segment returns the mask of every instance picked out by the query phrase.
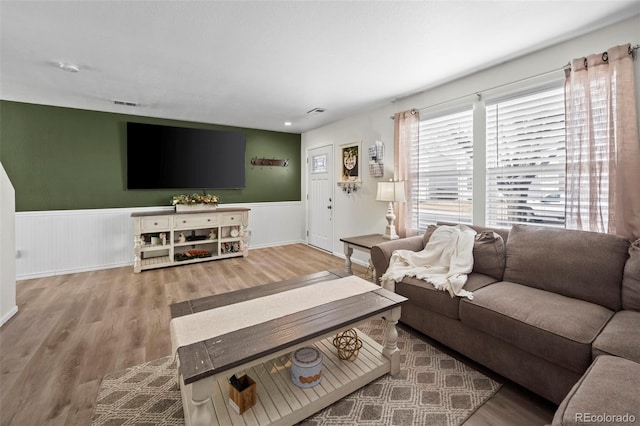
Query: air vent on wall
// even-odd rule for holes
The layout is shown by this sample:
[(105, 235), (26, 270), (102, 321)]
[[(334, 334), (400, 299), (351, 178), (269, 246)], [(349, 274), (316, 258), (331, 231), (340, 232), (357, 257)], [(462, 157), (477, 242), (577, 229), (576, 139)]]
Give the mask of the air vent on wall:
[(121, 105), (137, 107), (138, 105), (137, 103), (133, 102), (118, 100), (113, 100), (113, 103), (117, 105)]
[(307, 114), (317, 114), (325, 112), (327, 110), (324, 108), (317, 107), (312, 109), (308, 111), (307, 110)]

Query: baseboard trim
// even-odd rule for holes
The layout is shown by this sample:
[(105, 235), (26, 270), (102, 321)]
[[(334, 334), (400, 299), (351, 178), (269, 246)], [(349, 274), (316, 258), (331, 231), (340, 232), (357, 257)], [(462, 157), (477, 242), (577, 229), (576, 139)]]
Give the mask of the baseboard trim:
[(287, 245), (296, 244), (307, 244), (302, 240), (292, 240), (290, 241), (286, 241), (269, 244), (250, 245), (248, 250), (256, 249), (274, 247)]
[(133, 268), (133, 262), (124, 262), (122, 263), (118, 263), (101, 265), (97, 265), (89, 267), (59, 270), (45, 271), (37, 273), (31, 274), (25, 274), (16, 276), (16, 280), (20, 281), (25, 280), (41, 278), (55, 276), (78, 273), (95, 271), (100, 270), (110, 269), (129, 266)]
[(0, 320), (0, 328), (18, 312), (18, 308), (17, 305), (16, 305), (3, 316)]
[[(16, 248), (19, 254), (16, 260), (16, 277), (21, 280), (129, 266), (134, 262), (132, 213), (143, 212), (174, 211), (172, 206), (161, 206), (157, 207), (144, 207), (50, 211), (16, 212)], [(224, 207), (246, 207), (250, 209), (249, 230), (249, 246), (264, 247), (302, 242), (301, 201), (282, 202), (223, 204)]]

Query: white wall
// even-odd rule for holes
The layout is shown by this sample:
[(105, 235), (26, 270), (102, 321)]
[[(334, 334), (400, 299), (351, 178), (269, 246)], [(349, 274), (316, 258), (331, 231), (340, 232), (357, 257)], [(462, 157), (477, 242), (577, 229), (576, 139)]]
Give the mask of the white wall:
[[(130, 213), (147, 211), (174, 210), (171, 206), (153, 208), (125, 208), (58, 211), (18, 212), (15, 221), (17, 239), (10, 253), (15, 257), (14, 250), (19, 251), (13, 276), (22, 279), (32, 278), (124, 266), (133, 265), (134, 251), (133, 221)], [(249, 215), (250, 249), (255, 248), (302, 242), (301, 223), (303, 215), (301, 202), (275, 202), (269, 203), (227, 204), (223, 207), (245, 207), (250, 209)]]
[[(393, 174), (393, 121), (389, 117), (398, 112), (413, 108), (419, 109), (476, 93), (545, 73), (563, 67), (572, 59), (603, 51), (611, 47), (628, 43), (635, 45), (640, 43), (640, 16), (636, 16), (620, 23), (488, 69), (440, 86), (362, 114), (302, 134), (302, 155), (305, 156), (308, 149), (334, 143), (336, 158), (341, 144), (361, 140), (363, 144), (363, 166), (367, 165), (365, 160), (368, 147), (372, 146), (377, 139), (385, 142), (385, 178), (371, 178), (367, 170), (363, 168), (363, 188), (356, 193), (348, 195), (336, 190), (333, 252), (340, 255), (343, 250), (339, 238), (347, 236), (384, 232), (386, 204), (375, 200), (376, 185), (379, 180), (392, 178)], [(640, 59), (636, 59), (635, 66), (637, 109), (640, 114)], [(303, 167), (303, 205), (305, 201), (307, 169)], [(354, 257), (363, 262), (368, 256), (354, 251)], [(303, 225), (306, 230), (306, 216)]]
[(0, 326), (13, 316), (18, 310), (16, 303), (16, 272), (15, 249), (15, 191), (1, 163), (0, 164)]

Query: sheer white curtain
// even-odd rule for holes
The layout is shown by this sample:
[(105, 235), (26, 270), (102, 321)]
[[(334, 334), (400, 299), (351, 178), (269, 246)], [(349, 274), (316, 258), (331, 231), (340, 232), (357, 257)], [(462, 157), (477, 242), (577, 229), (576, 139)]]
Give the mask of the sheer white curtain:
[(613, 233), (634, 240), (640, 237), (640, 143), (638, 136), (632, 50), (630, 45), (613, 47), (606, 52), (572, 60), (565, 82), (566, 146), (567, 159), (566, 174), (566, 228)]
[(405, 181), (405, 203), (399, 203), (396, 223), (397, 233), (402, 237), (416, 235), (417, 231), (416, 224), (412, 222), (411, 214), (413, 210), (413, 203), (414, 185), (417, 181), (416, 177), (412, 176), (411, 165), (411, 148), (413, 144), (417, 143), (419, 135), (419, 113), (414, 109), (394, 114), (394, 180), (399, 181)]

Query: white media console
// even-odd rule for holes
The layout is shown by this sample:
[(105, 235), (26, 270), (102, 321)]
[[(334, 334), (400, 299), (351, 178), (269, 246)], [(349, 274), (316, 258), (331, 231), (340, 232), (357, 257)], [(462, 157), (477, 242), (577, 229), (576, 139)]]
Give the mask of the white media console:
[(246, 237), (249, 208), (218, 208), (205, 211), (183, 212), (160, 211), (156, 212), (132, 213), (134, 228), (134, 272), (138, 273), (143, 270), (248, 255), (248, 247)]

